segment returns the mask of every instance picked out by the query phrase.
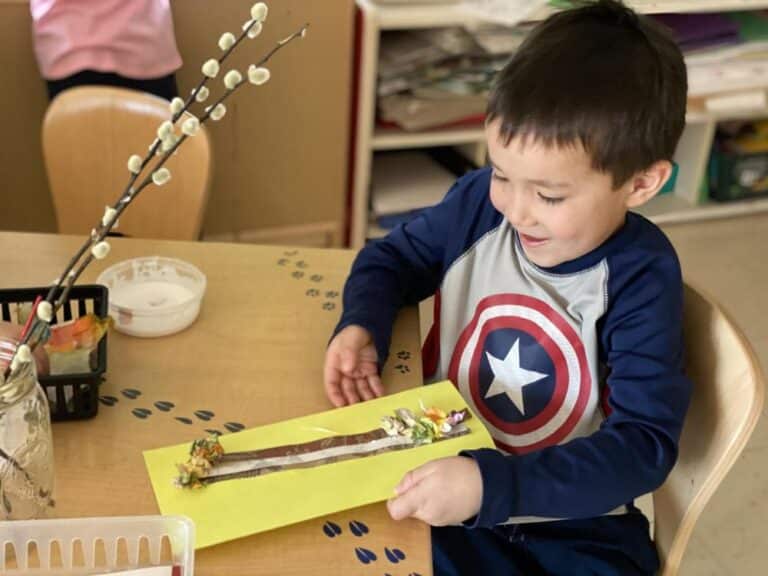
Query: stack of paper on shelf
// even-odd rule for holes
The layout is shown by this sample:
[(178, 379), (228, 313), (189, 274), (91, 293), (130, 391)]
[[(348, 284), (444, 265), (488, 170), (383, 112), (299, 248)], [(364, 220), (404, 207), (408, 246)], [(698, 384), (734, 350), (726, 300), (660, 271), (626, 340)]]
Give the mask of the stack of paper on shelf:
[(455, 175), (436, 162), (426, 152), (412, 151), (403, 151), (378, 154), (374, 158), (372, 174), (372, 188), (371, 199), (373, 215), (382, 227), (389, 228), (412, 216), (414, 211), (439, 203), (456, 179)]
[(661, 22), (670, 27), (684, 51), (688, 74), (690, 109), (717, 112), (748, 109), (764, 109), (766, 105), (766, 91), (768, 87), (768, 10), (715, 14), (670, 14), (656, 16)]
[(481, 124), (485, 109), (488, 90), (493, 79), (508, 57), (509, 52), (523, 40), (519, 32), (508, 34), (509, 39), (502, 42), (498, 33), (484, 26), (479, 26), (470, 31), (460, 27), (436, 29), (387, 32), (381, 38), (377, 93), (379, 121), (410, 131), (427, 130), (465, 121), (469, 118)]
[(514, 26), (532, 16), (542, 7), (548, 3), (548, 0), (465, 0), (464, 5), (468, 13), (474, 17), (480, 19), (510, 26)]

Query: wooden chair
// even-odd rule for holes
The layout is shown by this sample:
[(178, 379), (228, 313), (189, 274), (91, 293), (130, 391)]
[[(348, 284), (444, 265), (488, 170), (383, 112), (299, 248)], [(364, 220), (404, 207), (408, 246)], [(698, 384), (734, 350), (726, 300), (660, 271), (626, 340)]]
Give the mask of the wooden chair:
[(662, 576), (670, 576), (677, 573), (688, 541), (705, 506), (745, 446), (758, 420), (764, 400), (764, 382), (758, 361), (745, 337), (723, 310), (711, 299), (692, 287), (686, 285), (685, 300), (685, 332), (688, 373), (694, 385), (692, 401), (681, 438), (678, 462), (663, 486), (654, 493), (655, 540), (662, 560)]
[[(60, 234), (87, 234), (101, 220), (105, 207), (114, 203), (123, 191), (128, 181), (127, 161), (132, 153), (144, 157), (161, 123), (170, 118), (169, 103), (164, 99), (138, 91), (104, 86), (87, 86), (69, 89), (57, 96), (47, 110), (42, 129), (44, 159)], [(164, 239), (195, 240), (199, 238), (207, 198), (211, 168), (210, 138), (202, 126), (200, 132), (185, 141), (176, 154), (165, 165), (172, 173), (171, 181), (160, 187), (152, 184), (144, 189), (120, 219), (117, 231), (128, 236)]]

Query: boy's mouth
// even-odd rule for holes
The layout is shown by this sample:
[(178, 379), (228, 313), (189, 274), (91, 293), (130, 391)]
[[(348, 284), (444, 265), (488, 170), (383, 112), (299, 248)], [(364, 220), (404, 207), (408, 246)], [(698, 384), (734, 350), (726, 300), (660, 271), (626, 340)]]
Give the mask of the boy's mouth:
[(518, 232), (518, 234), (522, 244), (529, 247), (534, 247), (539, 246), (547, 242), (548, 238), (542, 238), (529, 235)]

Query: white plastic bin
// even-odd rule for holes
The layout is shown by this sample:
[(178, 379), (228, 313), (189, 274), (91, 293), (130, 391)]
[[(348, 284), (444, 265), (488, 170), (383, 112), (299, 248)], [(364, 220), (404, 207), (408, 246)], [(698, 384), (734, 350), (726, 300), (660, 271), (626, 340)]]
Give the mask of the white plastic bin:
[[(136, 516), (132, 517), (110, 517), (16, 521), (0, 522), (0, 574), (39, 576), (85, 576), (139, 568), (140, 541), (146, 537), (151, 565), (159, 565), (161, 560), (161, 549), (163, 538), (167, 536), (170, 543), (173, 565), (181, 567), (181, 576), (192, 576), (194, 571), (194, 525), (189, 518), (181, 516)], [(118, 543), (121, 539), (125, 541), (128, 564), (118, 565)], [(62, 565), (52, 566), (51, 551), (53, 542), (58, 542)], [(84, 564), (75, 565), (74, 550), (76, 540), (82, 545)], [(31, 542), (36, 544), (39, 566), (32, 564), (27, 554)], [(101, 545), (98, 541), (103, 542), (106, 564), (97, 565), (96, 547)], [(6, 549), (9, 544), (15, 557), (15, 569), (6, 557)]]

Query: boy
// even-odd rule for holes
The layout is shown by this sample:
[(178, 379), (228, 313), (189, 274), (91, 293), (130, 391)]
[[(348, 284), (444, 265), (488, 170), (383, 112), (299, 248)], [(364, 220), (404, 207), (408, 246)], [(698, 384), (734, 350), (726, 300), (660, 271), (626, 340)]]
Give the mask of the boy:
[(685, 65), (676, 44), (652, 22), (613, 0), (601, 0), (554, 16), (541, 24), (502, 70), (490, 95), (486, 127), (490, 166), (460, 178), (441, 203), (360, 252), (344, 290), (344, 312), (326, 356), (325, 389), (337, 407), (384, 394), (377, 370), (386, 358), (393, 320), (400, 306), (411, 305), (437, 292), (435, 324), (425, 347), (425, 373), (435, 379), (450, 378), (493, 435), (499, 450), (478, 450), (431, 462), (405, 475), (388, 505), (392, 518), (416, 517), (432, 525), (435, 574), (653, 574), (660, 567), (645, 518), (633, 505), (634, 499), (659, 487), (675, 463), (678, 441), (691, 390), (682, 365), (682, 279), (675, 252), (659, 228), (630, 211), (651, 199), (669, 178), (673, 153), (684, 126), (687, 86)]

